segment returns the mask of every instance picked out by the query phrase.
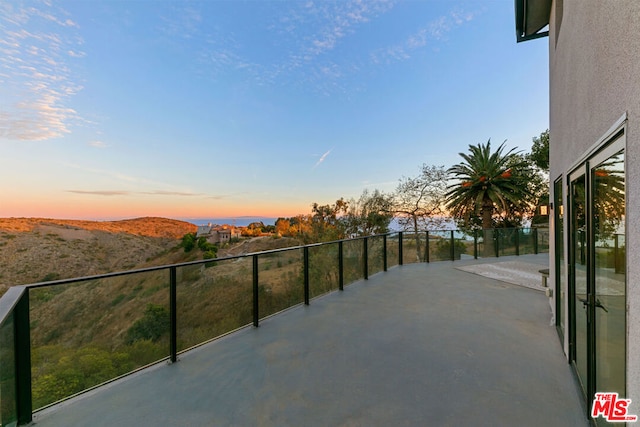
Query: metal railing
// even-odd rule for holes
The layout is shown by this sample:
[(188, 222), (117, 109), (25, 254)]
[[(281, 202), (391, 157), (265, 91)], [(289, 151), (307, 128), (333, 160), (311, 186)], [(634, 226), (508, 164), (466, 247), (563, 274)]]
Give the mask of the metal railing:
[(400, 232), (294, 247), (208, 260), (204, 260), (12, 287), (0, 299), (0, 426), (10, 426), (31, 422), (34, 408), (41, 409), (161, 361), (177, 362), (179, 354), (250, 324), (258, 328), (260, 320), (297, 305), (309, 305), (312, 299), (398, 265), (406, 263), (531, 253), (548, 252), (548, 229), (495, 229), (465, 235), (458, 231)]

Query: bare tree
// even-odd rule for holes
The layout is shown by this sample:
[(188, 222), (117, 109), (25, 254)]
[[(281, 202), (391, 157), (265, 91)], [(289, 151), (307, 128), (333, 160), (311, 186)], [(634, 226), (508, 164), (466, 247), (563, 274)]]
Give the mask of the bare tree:
[(444, 166), (435, 166), (423, 164), (418, 175), (414, 177), (405, 177), (401, 178), (393, 197), (393, 208), (399, 223), (403, 229), (414, 233), (418, 260), (423, 260), (422, 247), (419, 231), (431, 227), (439, 227), (443, 221), (443, 202), (447, 188), (447, 173)]
[(392, 197), (376, 189), (372, 193), (365, 189), (358, 200), (352, 199), (349, 202), (349, 207), (344, 219), (347, 227), (347, 234), (353, 236), (365, 236), (386, 233), (389, 231), (389, 224), (393, 216)]

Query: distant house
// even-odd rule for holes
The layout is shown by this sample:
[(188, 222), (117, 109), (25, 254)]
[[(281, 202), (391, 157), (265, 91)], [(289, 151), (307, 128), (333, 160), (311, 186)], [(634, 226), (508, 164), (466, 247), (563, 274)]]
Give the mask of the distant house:
[[(639, 0), (515, 0), (517, 41), (523, 41), (548, 36), (550, 97), (550, 175), (551, 213), (550, 278), (553, 290), (552, 301), (557, 330), (567, 358), (576, 374), (587, 408), (591, 408), (596, 392), (614, 392), (633, 401), (630, 413), (640, 415), (640, 226), (640, 192), (637, 187), (640, 170), (640, 6)], [(526, 100), (521, 100), (522, 107), (527, 108)], [(541, 68), (538, 73), (546, 73), (547, 69)]]
[(227, 225), (216, 225), (210, 223), (206, 225), (199, 225), (197, 231), (196, 237), (199, 238), (204, 236), (210, 244), (211, 243), (216, 244), (229, 242), (232, 238), (240, 238), (240, 232), (237, 228)]

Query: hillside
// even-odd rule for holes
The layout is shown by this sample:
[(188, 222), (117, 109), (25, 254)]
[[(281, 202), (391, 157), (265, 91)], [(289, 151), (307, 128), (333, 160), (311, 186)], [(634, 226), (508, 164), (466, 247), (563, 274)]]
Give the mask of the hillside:
[(98, 274), (135, 268), (142, 266), (184, 261), (185, 255), (180, 251), (172, 251), (177, 245), (184, 234), (195, 231), (197, 226), (186, 222), (162, 218), (150, 217), (118, 221), (89, 221), (34, 218), (0, 218), (0, 296), (10, 286), (66, 278)]
[[(88, 281), (81, 283), (33, 289), (29, 292), (32, 360), (32, 386), (34, 405), (38, 408), (167, 356), (169, 321), (169, 277), (167, 269)], [(0, 282), (5, 289), (11, 285), (74, 277), (203, 259), (203, 251), (196, 248), (187, 253), (179, 245), (184, 234), (195, 231), (195, 225), (178, 221), (153, 218), (108, 222), (24, 219), (0, 219)], [(177, 269), (178, 350), (183, 350), (252, 322), (253, 294), (252, 258), (244, 257), (184, 266)], [(261, 256), (259, 262), (259, 316), (264, 317), (301, 302), (303, 298), (302, 250), (297, 249)], [(317, 295), (337, 288), (336, 247), (312, 250), (314, 268), (310, 270), (311, 295)], [(222, 257), (300, 245), (297, 239), (260, 236), (221, 247), (217, 256)], [(359, 265), (346, 263), (345, 277), (352, 277)]]

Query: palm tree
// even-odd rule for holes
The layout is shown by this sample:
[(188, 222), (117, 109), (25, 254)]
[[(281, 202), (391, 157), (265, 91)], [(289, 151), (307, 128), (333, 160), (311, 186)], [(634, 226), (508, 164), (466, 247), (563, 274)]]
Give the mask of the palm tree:
[(457, 181), (453, 184), (448, 186), (446, 195), (445, 204), (454, 218), (463, 220), (467, 223), (476, 218), (480, 217), (483, 230), (492, 228), (494, 214), (499, 213), (509, 215), (515, 210), (519, 210), (532, 198), (524, 178), (527, 174), (523, 172), (529, 167), (524, 157), (514, 152), (515, 148), (503, 154), (504, 143), (500, 145), (495, 152), (491, 152), (490, 138), (486, 144), (470, 145), (468, 154), (459, 153), (464, 161), (448, 169), (449, 175)]

